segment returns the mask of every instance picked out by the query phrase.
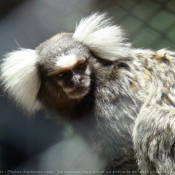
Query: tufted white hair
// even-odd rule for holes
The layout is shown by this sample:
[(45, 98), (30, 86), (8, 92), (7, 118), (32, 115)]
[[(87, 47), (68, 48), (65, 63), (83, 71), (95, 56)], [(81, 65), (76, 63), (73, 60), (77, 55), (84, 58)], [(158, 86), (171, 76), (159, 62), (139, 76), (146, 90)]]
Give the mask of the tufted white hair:
[(75, 31), (73, 35), (73, 38), (78, 41), (81, 42), (87, 46), (96, 54), (100, 57), (104, 59), (114, 61), (122, 57), (128, 57), (130, 53), (131, 49), (130, 44), (126, 43), (123, 31), (121, 29), (119, 26), (114, 25), (113, 26), (110, 18), (106, 18), (106, 13), (101, 14), (97, 13), (95, 13), (90, 16), (81, 20)]
[(22, 50), (14, 51), (6, 55), (1, 66), (1, 80), (4, 87), (4, 90), (8, 92), (18, 104), (22, 106), (24, 108), (31, 113), (32, 112), (36, 111), (39, 106), (38, 104), (39, 104), (36, 100), (38, 91), (40, 86), (40, 81), (36, 65), (37, 67), (38, 56), (35, 50), (25, 49), (20, 49)]

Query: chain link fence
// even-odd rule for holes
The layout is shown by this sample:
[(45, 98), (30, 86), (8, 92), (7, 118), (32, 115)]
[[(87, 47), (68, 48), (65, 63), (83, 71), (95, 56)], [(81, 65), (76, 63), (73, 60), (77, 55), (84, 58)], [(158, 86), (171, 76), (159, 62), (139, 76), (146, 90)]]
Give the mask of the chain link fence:
[[(130, 42), (132, 42), (134, 47), (139, 48), (145, 48), (156, 49), (167, 48), (171, 50), (175, 50), (175, 0), (51, 0), (1, 0), (0, 5), (0, 52), (1, 58), (7, 53), (20, 47), (33, 49), (42, 42), (55, 34), (63, 31), (68, 32), (73, 32), (76, 25), (82, 17), (89, 15), (94, 12), (98, 11), (102, 12), (105, 11), (112, 17), (116, 24), (120, 25), (125, 31)], [(18, 110), (11, 101), (7, 100), (6, 96), (1, 91), (0, 98), (0, 130), (0, 170), (14, 169), (19, 169), (42, 170), (47, 168), (51, 170), (58, 169), (58, 164), (63, 167), (62, 159), (59, 159), (60, 154), (67, 160), (69, 160), (70, 166), (73, 162), (78, 168), (84, 159), (80, 154), (85, 151), (78, 149), (83, 143), (77, 139), (73, 142), (65, 142), (73, 147), (66, 147), (67, 153), (65, 156), (61, 150), (65, 150), (64, 142), (60, 145), (62, 130), (64, 129), (51, 120), (46, 120), (40, 113), (38, 117), (30, 119), (24, 116), (23, 112)], [(81, 157), (78, 166), (74, 160), (74, 157)], [(14, 2), (18, 2), (16, 6), (13, 9), (10, 2)], [(70, 153), (74, 153), (74, 155), (71, 162), (70, 157)], [(90, 163), (92, 157), (85, 156), (87, 157)], [(74, 148), (81, 151), (79, 152), (75, 152)], [(82, 168), (86, 165), (81, 164)]]

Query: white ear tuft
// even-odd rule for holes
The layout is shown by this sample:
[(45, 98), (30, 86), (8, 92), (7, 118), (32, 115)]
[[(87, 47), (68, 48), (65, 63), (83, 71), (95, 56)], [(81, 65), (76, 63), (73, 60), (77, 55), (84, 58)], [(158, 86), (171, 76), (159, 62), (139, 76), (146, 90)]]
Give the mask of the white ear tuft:
[(108, 17), (107, 19), (105, 13), (103, 14), (95, 13), (90, 16), (81, 20), (75, 31), (74, 35), (73, 33), (73, 38), (78, 41), (83, 43), (84, 44), (89, 47), (89, 49), (95, 53), (100, 57), (104, 59), (111, 60), (111, 61), (116, 60), (122, 57), (128, 57), (130, 54), (131, 49), (129, 44), (125, 42), (125, 38), (123, 32), (120, 28), (119, 26), (114, 25), (113, 26), (111, 21)]
[(3, 62), (1, 66), (1, 80), (4, 87), (4, 90), (8, 92), (11, 97), (19, 104), (30, 113), (31, 113), (38, 109), (37, 96), (40, 85), (40, 81), (39, 76), (37, 69), (37, 66), (38, 56), (35, 50), (25, 49), (20, 49), (22, 50), (12, 52), (8, 54), (7, 55)]

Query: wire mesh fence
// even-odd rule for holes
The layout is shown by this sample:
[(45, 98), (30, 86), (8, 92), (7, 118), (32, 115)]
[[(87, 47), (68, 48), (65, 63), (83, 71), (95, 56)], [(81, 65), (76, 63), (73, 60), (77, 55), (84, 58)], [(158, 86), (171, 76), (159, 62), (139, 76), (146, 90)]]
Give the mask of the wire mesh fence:
[[(175, 50), (175, 0), (51, 0), (20, 0), (20, 3), (14, 8), (7, 11), (10, 1), (6, 4), (7, 0), (2, 0), (0, 3), (3, 1), (2, 5), (0, 4), (0, 12), (4, 12), (3, 8), (5, 8), (6, 14), (1, 16), (0, 21), (0, 54), (2, 59), (5, 53), (18, 49), (18, 44), (24, 48), (29, 48), (33, 49), (42, 42), (55, 34), (63, 31), (68, 32), (73, 32), (77, 23), (82, 18), (96, 11), (107, 12), (112, 17), (116, 24), (120, 25), (124, 30), (130, 42), (132, 42), (134, 47), (141, 48), (159, 49), (164, 48)], [(57, 155), (59, 150), (55, 146), (54, 149), (57, 153), (53, 152), (49, 156), (50, 164), (43, 155), (45, 155), (44, 149), (49, 148), (59, 141), (62, 128), (57, 129), (57, 124), (53, 121), (46, 121), (43, 117), (29, 119), (24, 117), (22, 112), (18, 111), (11, 102), (8, 101), (1, 92), (0, 99), (1, 108), (0, 113), (0, 126), (1, 130), (0, 135), (0, 169), (8, 169), (29, 168), (33, 170), (43, 169), (43, 167), (57, 168), (56, 163), (58, 163), (59, 157), (53, 155)], [(35, 159), (34, 155), (38, 155), (39, 156)], [(24, 162), (27, 162), (24, 167)], [(31, 160), (29, 162), (25, 160)]]
[[(133, 0), (129, 1), (125, 0), (116, 0), (108, 2), (107, 6), (107, 10), (114, 18), (117, 24), (121, 25), (126, 32), (130, 41), (132, 41), (134, 46), (137, 47), (157, 49), (160, 49), (164, 47), (174, 50), (175, 46), (175, 1), (173, 0)], [(101, 3), (98, 1), (97, 6)], [(102, 6), (101, 8), (105, 10)]]

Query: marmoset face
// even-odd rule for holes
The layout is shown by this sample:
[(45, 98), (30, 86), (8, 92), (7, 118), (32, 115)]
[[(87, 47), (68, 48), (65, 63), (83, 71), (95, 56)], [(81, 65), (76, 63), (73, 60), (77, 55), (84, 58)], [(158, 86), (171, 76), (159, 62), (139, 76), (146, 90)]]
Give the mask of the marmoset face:
[[(52, 90), (56, 90), (58, 94), (61, 92), (65, 93), (68, 98), (73, 99), (79, 99), (85, 96), (89, 92), (90, 86), (90, 75), (91, 73), (89, 63), (89, 55), (88, 51), (85, 46), (79, 43), (74, 41), (69, 34), (61, 34), (54, 37), (40, 45), (37, 49), (39, 53), (41, 59), (39, 65), (41, 71), (41, 75), (43, 82), (43, 86), (48, 86), (48, 87), (52, 86)], [(47, 88), (44, 89), (47, 90)]]
[(129, 43), (125, 43), (125, 39), (123, 36), (123, 32), (119, 26), (112, 25), (110, 19), (106, 19), (106, 14), (95, 13), (90, 16), (82, 19), (76, 28), (74, 33), (71, 34), (65, 33), (58, 34), (41, 44), (35, 49), (26, 49), (22, 48), (7, 54), (2, 63), (0, 73), (3, 87), (5, 92), (7, 92), (16, 102), (19, 105), (27, 111), (32, 113), (43, 108), (60, 111), (65, 111), (69, 108), (72, 108), (72, 111), (78, 111), (80, 103), (87, 111), (88, 101), (86, 104), (86, 100), (90, 100), (93, 104), (96, 90), (101, 88), (101, 83), (105, 77), (107, 78), (110, 73), (105, 71), (108, 67), (106, 65), (110, 64), (122, 58), (127, 58), (131, 56), (132, 50)]
[(89, 90), (90, 80), (89, 78), (88, 61), (86, 57), (80, 57), (80, 58), (76, 55), (65, 55), (61, 58), (59, 58), (57, 63), (58, 69), (52, 72), (51, 72), (49, 76), (52, 77), (55, 82), (59, 84), (58, 85), (62, 87), (63, 91), (66, 93), (69, 98), (80, 98), (87, 94)]

